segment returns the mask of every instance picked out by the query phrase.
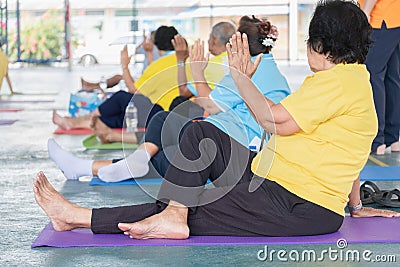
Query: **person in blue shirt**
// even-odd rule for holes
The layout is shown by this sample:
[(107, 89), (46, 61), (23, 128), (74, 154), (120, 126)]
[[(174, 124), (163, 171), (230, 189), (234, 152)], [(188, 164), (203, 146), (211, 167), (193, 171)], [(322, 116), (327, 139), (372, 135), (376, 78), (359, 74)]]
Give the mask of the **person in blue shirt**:
[[(195, 87), (196, 91), (191, 90), (196, 97), (195, 102), (201, 106), (210, 115), (204, 120), (219, 128), (244, 146), (259, 151), (263, 133), (263, 129), (259, 126), (244, 103), (228, 70), (220, 81), (206, 81), (204, 74), (206, 68), (221, 68), (221, 66), (211, 66), (204, 54), (204, 43), (197, 40), (190, 51), (190, 67), (193, 78), (189, 83), (188, 89)], [(125, 159), (117, 162), (117, 160), (91, 161), (91, 171), (104, 181), (115, 182), (145, 175), (149, 169), (148, 163), (150, 160), (161, 176), (165, 174), (172, 158), (178, 150), (179, 137), (187, 126), (193, 122), (193, 118), (182, 117), (176, 112), (165, 112), (161, 111), (154, 115), (147, 127), (144, 143), (134, 152)], [(291, 93), (286, 79), (280, 72), (270, 52), (274, 45), (278, 35), (276, 27), (269, 22), (245, 16), (241, 20), (238, 31), (248, 34), (250, 42), (250, 52), (254, 59), (259, 53), (264, 53), (260, 65), (252, 79), (262, 93), (273, 101), (277, 103)], [(62, 155), (63, 163), (66, 158), (73, 158), (73, 155), (68, 155), (52, 138), (49, 142), (49, 153), (51, 158)], [(231, 31), (227, 31), (222, 43), (226, 44), (231, 36)], [(211, 89), (210, 84), (215, 84), (214, 90)], [(72, 170), (63, 170), (65, 174)]]

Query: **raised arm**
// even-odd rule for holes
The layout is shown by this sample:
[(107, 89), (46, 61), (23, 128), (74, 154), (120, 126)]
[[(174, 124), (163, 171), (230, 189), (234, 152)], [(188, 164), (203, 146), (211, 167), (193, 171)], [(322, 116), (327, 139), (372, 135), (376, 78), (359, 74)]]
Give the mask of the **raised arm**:
[(120, 61), (123, 73), (122, 75), (129, 92), (133, 94), (137, 92), (137, 89), (134, 84), (135, 82), (132, 76), (131, 75), (128, 67), (131, 59), (128, 54), (127, 46), (125, 45), (120, 54)]
[(148, 38), (144, 33), (143, 38), (143, 42), (141, 44), (146, 54), (147, 60), (149, 65), (150, 64), (152, 63), (154, 59), (153, 58), (153, 49), (154, 45), (150, 38)]
[(180, 95), (189, 98), (193, 96), (193, 95), (190, 91), (187, 86), (187, 77), (186, 73), (185, 62), (189, 55), (188, 46), (186, 41), (182, 36), (178, 35), (176, 35), (172, 41), (171, 41), (174, 48), (178, 64), (178, 86)]
[(369, 22), (370, 20), (370, 15), (377, 1), (378, 0), (365, 0), (362, 7), (361, 8), (366, 15), (368, 19)]
[(352, 189), (349, 195), (349, 200), (348, 204), (351, 216), (354, 217), (374, 217), (378, 216), (385, 217), (400, 217), (400, 213), (393, 211), (388, 210), (378, 209), (367, 207), (363, 207), (361, 203), (360, 196), (360, 181), (359, 176), (353, 183)]
[(197, 40), (189, 51), (190, 66), (196, 89), (198, 95), (197, 96), (195, 102), (206, 110), (210, 114), (215, 114), (221, 112), (221, 111), (212, 99), (209, 98), (211, 90), (206, 80), (204, 73), (205, 68), (206, 68), (208, 63), (209, 55), (205, 56), (204, 53), (204, 41)]
[(249, 51), (247, 35), (243, 33), (243, 37), (239, 32), (232, 36), (232, 44), (227, 43), (228, 58), (232, 77), (237, 87), (240, 94), (256, 121), (268, 132), (281, 135), (290, 135), (300, 131), (300, 128), (286, 109), (280, 104), (275, 104), (269, 99), (264, 96), (256, 87), (251, 80), (252, 75), (254, 74), (262, 58), (262, 54), (259, 55), (253, 63)]

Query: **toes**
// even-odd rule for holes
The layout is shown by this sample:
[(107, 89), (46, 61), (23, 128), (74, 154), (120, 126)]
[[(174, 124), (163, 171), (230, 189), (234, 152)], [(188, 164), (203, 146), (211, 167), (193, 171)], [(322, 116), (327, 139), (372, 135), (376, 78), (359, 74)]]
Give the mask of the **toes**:
[(120, 230), (125, 232), (129, 232), (129, 229), (130, 231), (132, 225), (128, 223), (118, 223), (118, 227)]

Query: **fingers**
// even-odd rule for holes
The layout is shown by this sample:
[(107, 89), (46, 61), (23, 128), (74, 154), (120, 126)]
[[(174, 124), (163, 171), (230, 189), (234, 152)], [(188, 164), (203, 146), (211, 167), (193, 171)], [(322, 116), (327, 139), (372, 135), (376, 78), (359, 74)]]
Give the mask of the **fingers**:
[(185, 38), (184, 38), (178, 34), (173, 37), (175, 38), (171, 40), (172, 43), (175, 50), (187, 50), (187, 44)]
[(248, 38), (246, 33), (243, 33), (242, 38), (242, 42), (243, 54), (245, 57), (246, 58), (251, 58), (250, 52), (249, 49)]
[(190, 59), (192, 62), (196, 61), (200, 61), (204, 60), (204, 42), (200, 42), (200, 40), (196, 40), (192, 46), (189, 52)]
[[(238, 43), (237, 36), (238, 38), (238, 33), (236, 33), (232, 35), (231, 42), (231, 51), (232, 55), (238, 52), (238, 48), (237, 41)], [(239, 35), (240, 37), (240, 32)]]
[(228, 62), (232, 62), (232, 55), (231, 48), (231, 44), (228, 42), (226, 45), (226, 49), (228, 58)]
[(257, 69), (259, 64), (260, 64), (261, 60), (263, 56), (263, 54), (259, 54), (254, 61), (253, 65), (254, 63), (254, 68)]

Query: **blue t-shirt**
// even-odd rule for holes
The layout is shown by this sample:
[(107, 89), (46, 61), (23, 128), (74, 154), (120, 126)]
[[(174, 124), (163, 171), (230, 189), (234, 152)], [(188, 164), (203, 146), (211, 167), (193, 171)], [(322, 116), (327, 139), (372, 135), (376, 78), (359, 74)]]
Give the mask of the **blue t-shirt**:
[[(247, 147), (255, 145), (257, 150), (263, 134), (263, 128), (257, 124), (256, 120), (252, 116), (240, 95), (234, 82), (230, 74), (226, 74), (212, 92), (210, 93), (210, 97), (223, 112), (211, 115), (204, 120), (211, 123), (232, 137), (241, 144)], [(281, 74), (271, 54), (265, 54), (262, 59), (255, 73), (252, 78), (253, 83), (255, 84), (261, 93), (275, 103), (279, 103), (284, 98), (290, 94), (290, 89), (285, 77)], [(256, 59), (253, 56), (252, 60)]]

